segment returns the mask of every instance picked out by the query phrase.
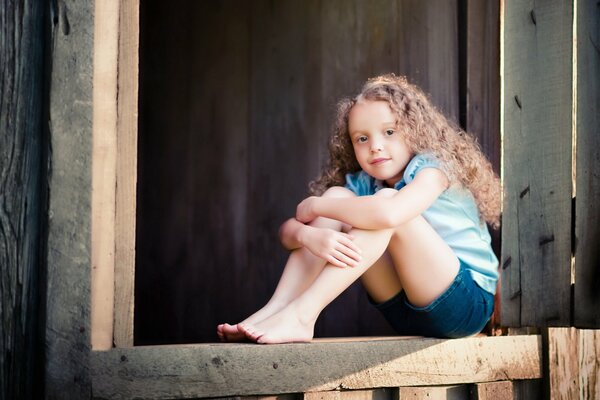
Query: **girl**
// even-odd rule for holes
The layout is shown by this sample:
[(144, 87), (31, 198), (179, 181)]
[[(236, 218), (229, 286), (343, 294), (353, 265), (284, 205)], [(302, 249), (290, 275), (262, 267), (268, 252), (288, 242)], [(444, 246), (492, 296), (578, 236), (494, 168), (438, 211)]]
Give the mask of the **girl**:
[(452, 338), (475, 334), (483, 328), (492, 313), (498, 262), (491, 248), (486, 222), (495, 228), (499, 225), (500, 203), (500, 184), (473, 138), (450, 123), (430, 102), (420, 89), (400, 77), (385, 75), (368, 80), (359, 95), (339, 102), (336, 124), (330, 144), (330, 158), (328, 166), (311, 186), (312, 195), (297, 206), (296, 217), (285, 222), (279, 231), (283, 246), (292, 251), (273, 296), (264, 307), (237, 325), (218, 325), (217, 334), (222, 341), (250, 340), (259, 343), (303, 342), (312, 340), (315, 321), (323, 308), (360, 276), (371, 301), (399, 334)]

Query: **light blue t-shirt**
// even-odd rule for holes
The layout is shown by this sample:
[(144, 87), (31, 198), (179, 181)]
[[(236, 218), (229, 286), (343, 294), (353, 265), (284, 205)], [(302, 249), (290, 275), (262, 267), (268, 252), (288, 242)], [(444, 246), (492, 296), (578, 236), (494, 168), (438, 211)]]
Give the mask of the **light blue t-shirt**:
[[(467, 189), (456, 186), (452, 186), (443, 192), (428, 209), (421, 214), (454, 252), (459, 259), (467, 266), (473, 279), (482, 288), (490, 293), (495, 294), (498, 275), (498, 261), (491, 247), (491, 238), (486, 224), (480, 219), (478, 210), (473, 196)], [(362, 170), (355, 173), (346, 174), (346, 187), (359, 196), (371, 195), (385, 187), (384, 182), (374, 179)], [(412, 159), (407, 166), (401, 180), (395, 185), (394, 189), (399, 190), (411, 182), (418, 172), (426, 168), (435, 168), (440, 169), (440, 162), (430, 155), (420, 154)]]

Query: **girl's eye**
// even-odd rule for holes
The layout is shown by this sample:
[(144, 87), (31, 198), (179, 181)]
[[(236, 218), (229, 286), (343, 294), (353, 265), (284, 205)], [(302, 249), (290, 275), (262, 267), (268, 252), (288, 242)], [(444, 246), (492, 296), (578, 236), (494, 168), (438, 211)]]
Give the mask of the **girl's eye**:
[(391, 129), (387, 129), (389, 130), (386, 130), (386, 135), (390, 136), (394, 134), (395, 132), (395, 131)]
[(359, 143), (363, 143), (367, 141), (367, 137), (365, 136), (360, 136), (357, 138), (357, 142)]

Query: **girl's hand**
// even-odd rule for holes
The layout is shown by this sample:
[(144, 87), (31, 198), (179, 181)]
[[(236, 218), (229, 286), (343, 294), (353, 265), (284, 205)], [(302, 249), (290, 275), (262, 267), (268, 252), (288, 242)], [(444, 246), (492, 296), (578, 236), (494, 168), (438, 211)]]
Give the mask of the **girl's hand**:
[(353, 242), (353, 236), (346, 233), (340, 232), (327, 228), (318, 228), (306, 225), (300, 237), (301, 243), (314, 255), (323, 259), (335, 266), (340, 267), (356, 266), (361, 259), (361, 251), (357, 245)]
[(315, 196), (312, 196), (305, 199), (297, 205), (296, 219), (303, 223), (308, 223), (315, 219), (318, 216), (313, 212), (313, 208), (314, 202), (319, 198)]

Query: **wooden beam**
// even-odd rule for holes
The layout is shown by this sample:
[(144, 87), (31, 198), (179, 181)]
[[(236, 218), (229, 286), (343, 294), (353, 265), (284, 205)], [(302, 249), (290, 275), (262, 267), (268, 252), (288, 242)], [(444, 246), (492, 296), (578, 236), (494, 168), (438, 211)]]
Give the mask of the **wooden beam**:
[(592, 1), (577, 1), (576, 54), (575, 70), (576, 74), (576, 167), (575, 254), (575, 293), (574, 310), (576, 327), (600, 328), (600, 253), (600, 209), (597, 203), (600, 196), (600, 180), (598, 174), (600, 170), (600, 23), (597, 3)]
[(513, 383), (509, 381), (502, 381), (500, 382), (491, 382), (481, 383), (474, 385), (473, 390), (472, 396), (472, 400), (513, 400), (514, 396)]
[(541, 377), (541, 338), (537, 336), (483, 337), (449, 340), (420, 338), (404, 340), (396, 338), (373, 341), (358, 338), (356, 342), (288, 344), (263, 346), (252, 344), (219, 344), (140, 347), (97, 351), (92, 353), (93, 396), (104, 398), (143, 398), (154, 399), (249, 395), (389, 387), (412, 385), (442, 385), (516, 379), (535, 379)]
[(139, 40), (139, 0), (127, 0), (120, 3), (119, 32), (117, 115), (116, 193), (115, 216), (114, 313), (114, 344), (118, 347), (133, 346), (135, 253), (136, 211), (137, 158), (138, 88)]
[(502, 33), (503, 40), (501, 61), (502, 81), (503, 186), (504, 192), (501, 265), (502, 269), (502, 324), (506, 326), (567, 326), (571, 321), (571, 197), (572, 187), (571, 172), (572, 90), (572, 2), (537, 2), (508, 0), (503, 2)]
[(381, 389), (361, 390), (344, 390), (346, 391), (335, 390), (324, 392), (312, 392), (304, 393), (303, 398), (305, 400), (393, 400), (391, 399), (397, 396), (392, 396), (397, 393), (397, 389), (387, 388), (379, 388)]
[(548, 333), (548, 362), (550, 390), (550, 398), (580, 399), (595, 399), (600, 398), (600, 352), (600, 330), (581, 330), (573, 328), (549, 328)]
[(456, 385), (452, 386), (419, 387), (403, 387), (399, 388), (398, 396), (398, 400), (425, 400), (429, 399), (448, 400), (468, 400), (470, 392), (468, 385)]
[(55, 7), (48, 7), (48, 49), (52, 67), (48, 85), (50, 89), (48, 117), (49, 139), (48, 214), (47, 272), (45, 348), (45, 398), (76, 399), (89, 398), (91, 388), (89, 363), (90, 347), (90, 276), (92, 263), (91, 252), (91, 224), (93, 102), (94, 6), (104, 2), (83, 2), (75, 0), (65, 0), (53, 3)]
[(91, 344), (93, 349), (110, 349), (113, 343), (115, 237), (115, 199), (117, 158), (117, 108), (118, 68), (119, 0), (95, 1), (94, 23), (93, 114), (93, 143), (92, 168), (91, 241), (92, 245), (91, 304)]

